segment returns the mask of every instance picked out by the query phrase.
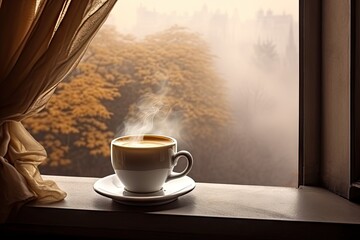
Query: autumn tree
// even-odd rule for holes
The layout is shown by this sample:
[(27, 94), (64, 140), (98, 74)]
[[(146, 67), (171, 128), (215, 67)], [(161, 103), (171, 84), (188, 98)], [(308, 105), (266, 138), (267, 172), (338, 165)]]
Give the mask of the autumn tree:
[[(183, 132), (191, 141), (200, 142), (215, 135), (219, 128), (223, 127), (231, 120), (225, 99), (223, 82), (215, 70), (211, 53), (206, 44), (199, 35), (181, 27), (175, 26), (142, 39), (137, 39), (133, 36), (118, 34), (114, 29), (104, 26), (94, 39), (76, 70), (71, 73), (69, 77), (60, 84), (45, 110), (25, 122), (26, 127), (35, 135), (46, 148), (48, 152), (50, 164), (55, 166), (81, 161), (85, 164), (90, 158), (94, 159), (108, 158), (110, 151), (110, 140), (124, 127), (124, 123), (136, 120), (142, 114), (142, 109), (138, 107), (138, 100), (145, 96), (158, 96), (161, 92), (161, 100), (166, 108), (169, 119), (180, 118)], [(76, 147), (87, 151), (87, 155), (77, 158), (77, 154), (71, 154)]]
[(47, 149), (51, 165), (55, 166), (70, 163), (70, 161), (66, 154), (71, 146), (78, 147), (86, 147), (91, 155), (98, 155), (109, 156), (108, 143), (114, 134), (109, 130), (105, 120), (111, 118), (112, 113), (103, 105), (102, 100), (114, 100), (119, 94), (116, 88), (112, 86), (105, 80), (107, 76), (96, 70), (98, 66), (92, 64), (88, 62), (84, 62), (78, 66), (77, 70), (72, 75), (71, 80), (66, 81), (59, 85), (56, 92), (52, 97), (45, 110), (41, 112), (37, 115), (25, 121), (25, 126), (31, 129), (32, 133), (39, 137), (41, 142)]
[[(184, 28), (175, 26), (164, 31), (148, 36), (142, 41), (137, 43), (137, 47), (133, 55), (127, 58), (131, 62), (128, 68), (134, 71), (127, 71), (134, 79), (136, 94), (139, 98), (145, 94), (151, 93), (154, 95), (160, 93), (163, 102), (166, 106), (170, 106), (176, 113), (180, 113), (182, 120), (181, 124), (188, 139), (201, 137), (205, 139), (213, 135), (216, 127), (225, 124), (229, 121), (229, 115), (227, 106), (224, 95), (225, 93), (222, 79), (217, 74), (213, 65), (213, 57), (205, 42), (201, 39), (199, 35), (191, 32)], [(127, 118), (137, 116), (136, 107), (129, 112)]]

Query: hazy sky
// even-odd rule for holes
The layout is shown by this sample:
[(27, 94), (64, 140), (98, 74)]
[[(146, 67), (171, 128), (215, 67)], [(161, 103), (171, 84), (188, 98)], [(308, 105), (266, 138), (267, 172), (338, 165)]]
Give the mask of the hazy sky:
[(238, 10), (239, 15), (242, 20), (253, 19), (259, 9), (267, 10), (271, 8), (274, 14), (279, 14), (283, 13), (292, 14), (296, 23), (298, 18), (298, 9), (299, 0), (118, 0), (111, 13), (112, 17), (116, 19), (116, 22), (120, 24), (125, 30), (132, 27), (135, 22), (136, 11), (137, 7), (142, 6), (147, 8), (150, 10), (155, 10), (160, 13), (170, 13), (175, 11), (179, 14), (190, 13), (201, 10), (206, 5), (209, 11), (216, 11), (232, 13), (234, 9)]

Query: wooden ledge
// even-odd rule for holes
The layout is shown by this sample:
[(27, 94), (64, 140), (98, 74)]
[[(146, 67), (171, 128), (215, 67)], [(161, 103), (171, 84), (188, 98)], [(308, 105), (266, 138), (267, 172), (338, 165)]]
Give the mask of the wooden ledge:
[(44, 178), (54, 180), (68, 195), (65, 200), (54, 204), (42, 205), (31, 203), (24, 206), (14, 218), (10, 220), (0, 228), (4, 232), (11, 235), (62, 236), (72, 236), (131, 239), (141, 239), (145, 236), (160, 239), (182, 239), (186, 238), (205, 239), (238, 239), (243, 236), (253, 239), (306, 239), (310, 238), (329, 239), (351, 239), (355, 233), (360, 234), (360, 205), (349, 201), (322, 188), (310, 187), (297, 188), (222, 184), (198, 183), (193, 191), (180, 197), (176, 201), (164, 205), (143, 207), (122, 205), (106, 197), (97, 194), (93, 189), (93, 185), (97, 178), (70, 177), (60, 176), (44, 176)]

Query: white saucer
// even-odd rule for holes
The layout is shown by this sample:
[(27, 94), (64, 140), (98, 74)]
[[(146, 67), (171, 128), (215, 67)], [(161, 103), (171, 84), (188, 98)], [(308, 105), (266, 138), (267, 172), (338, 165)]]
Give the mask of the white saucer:
[(112, 174), (96, 181), (93, 186), (94, 190), (99, 194), (111, 198), (116, 201), (123, 204), (132, 205), (150, 206), (163, 204), (175, 201), (178, 197), (188, 193), (195, 188), (195, 183), (193, 179), (187, 176), (172, 180), (164, 184), (163, 189), (157, 192), (152, 193), (148, 193), (142, 194), (129, 192), (125, 190), (123, 185), (116, 175), (117, 174)]

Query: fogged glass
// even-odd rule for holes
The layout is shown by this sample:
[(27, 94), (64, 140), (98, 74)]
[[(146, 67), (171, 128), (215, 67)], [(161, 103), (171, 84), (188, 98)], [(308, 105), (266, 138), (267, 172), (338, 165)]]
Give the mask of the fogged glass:
[(118, 1), (106, 22), (95, 37), (77, 68), (58, 87), (46, 109), (23, 123), (46, 148), (49, 160), (39, 168), (42, 174), (53, 174), (103, 177), (114, 173), (110, 160), (110, 141), (116, 137), (131, 134), (153, 133), (168, 135), (178, 140), (178, 150), (188, 149), (194, 155), (194, 166), (189, 174), (196, 182), (211, 182), (262, 185), (297, 186), (299, 95), (299, 40), (298, 0), (269, 0), (237, 1), (223, 0), (205, 1), (201, 0), (181, 1), (152, 0), (148, 1)]

